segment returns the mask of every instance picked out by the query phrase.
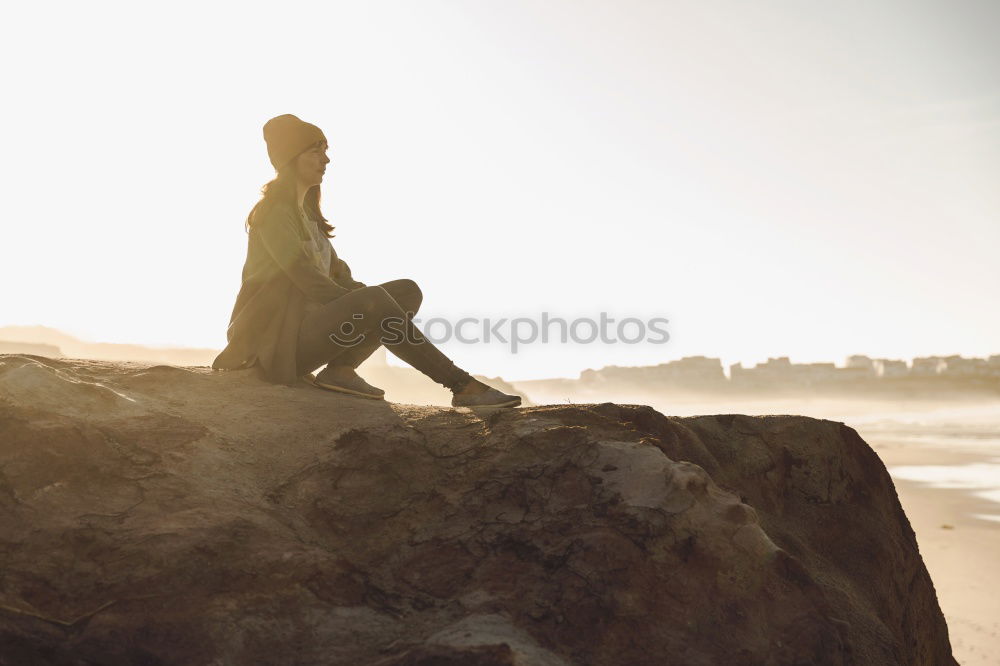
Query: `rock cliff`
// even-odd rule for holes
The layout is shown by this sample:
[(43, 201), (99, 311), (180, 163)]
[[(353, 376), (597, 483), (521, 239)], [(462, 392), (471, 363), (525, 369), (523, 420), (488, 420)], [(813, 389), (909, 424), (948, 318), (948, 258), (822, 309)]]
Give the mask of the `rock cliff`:
[(0, 664), (371, 664), (375, 665), (916, 664), (953, 664), (946, 626), (912, 532), (882, 463), (856, 432), (840, 423), (798, 416), (670, 418), (642, 405), (597, 404), (544, 406), (486, 413), (370, 401), (317, 390), (261, 383), (251, 372), (0, 355)]

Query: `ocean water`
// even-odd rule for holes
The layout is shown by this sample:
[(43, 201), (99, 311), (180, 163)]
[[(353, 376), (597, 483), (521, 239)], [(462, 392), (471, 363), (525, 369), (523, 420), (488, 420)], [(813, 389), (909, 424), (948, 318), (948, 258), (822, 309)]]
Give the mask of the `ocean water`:
[(887, 468), (892, 478), (925, 484), (929, 487), (964, 490), (973, 496), (991, 503), (996, 508), (986, 513), (973, 514), (978, 518), (1000, 523), (1000, 402), (968, 405), (926, 406), (922, 409), (860, 415), (851, 425), (870, 442), (889, 438), (898, 446), (911, 446), (926, 449), (977, 455), (982, 459), (961, 464), (931, 464), (891, 466)]
[(974, 496), (1000, 504), (1000, 456), (987, 462), (979, 462), (960, 465), (914, 465), (889, 467), (888, 470), (894, 478), (925, 483), (933, 487), (969, 490)]

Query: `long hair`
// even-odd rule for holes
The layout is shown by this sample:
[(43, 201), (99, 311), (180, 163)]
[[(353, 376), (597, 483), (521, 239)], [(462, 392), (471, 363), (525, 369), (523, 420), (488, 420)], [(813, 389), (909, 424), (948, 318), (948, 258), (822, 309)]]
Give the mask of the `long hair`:
[[(297, 208), (296, 193), (297, 176), (297, 156), (278, 171), (276, 177), (261, 188), (261, 198), (254, 206), (247, 218), (245, 226), (247, 233), (251, 229), (255, 215), (264, 214), (279, 202), (284, 202)], [(323, 215), (320, 208), (321, 194), (321, 185), (313, 185), (304, 195), (303, 206), (309, 217), (319, 222), (319, 227), (327, 238), (332, 238), (336, 235), (332, 233), (335, 227), (331, 225)]]

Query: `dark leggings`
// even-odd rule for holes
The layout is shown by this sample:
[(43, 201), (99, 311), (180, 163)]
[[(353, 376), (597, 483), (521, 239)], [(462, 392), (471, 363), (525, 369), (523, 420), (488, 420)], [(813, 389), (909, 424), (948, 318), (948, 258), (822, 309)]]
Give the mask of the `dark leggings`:
[(298, 374), (302, 376), (325, 364), (356, 368), (382, 344), (395, 355), (436, 382), (456, 392), (470, 380), (472, 376), (458, 367), (422, 334), (411, 321), (422, 301), (422, 292), (412, 279), (400, 279), (373, 286), (360, 288), (307, 312), (300, 326), (297, 349)]

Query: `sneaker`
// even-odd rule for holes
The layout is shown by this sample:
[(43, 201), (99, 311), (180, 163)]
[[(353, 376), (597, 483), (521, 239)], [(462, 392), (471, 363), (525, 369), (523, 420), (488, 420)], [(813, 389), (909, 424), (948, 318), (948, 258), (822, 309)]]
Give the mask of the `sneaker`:
[(487, 391), (471, 395), (454, 395), (451, 403), (453, 407), (513, 407), (521, 405), (521, 398), (518, 396), (505, 394), (493, 388), (489, 388)]
[(366, 381), (356, 374), (347, 378), (334, 378), (324, 371), (315, 376), (307, 375), (303, 378), (315, 386), (325, 389), (372, 399), (384, 399), (384, 390), (370, 385)]

